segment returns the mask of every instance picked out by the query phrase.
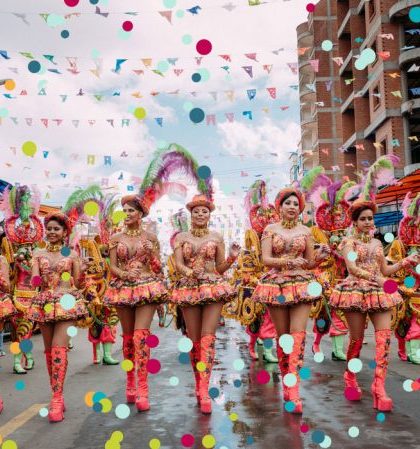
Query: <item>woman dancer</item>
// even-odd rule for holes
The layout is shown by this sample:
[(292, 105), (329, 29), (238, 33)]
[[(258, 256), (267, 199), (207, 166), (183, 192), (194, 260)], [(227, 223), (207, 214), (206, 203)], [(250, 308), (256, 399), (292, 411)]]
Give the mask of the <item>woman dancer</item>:
[[(17, 312), (9, 295), (10, 289), (9, 266), (5, 257), (0, 255), (0, 328), (2, 331), (5, 320)], [(0, 414), (3, 409), (3, 401), (0, 396)]]
[(123, 357), (133, 362), (134, 368), (127, 372), (126, 389), (126, 398), (128, 403), (135, 403), (138, 411), (145, 411), (150, 409), (148, 396), (147, 363), (150, 357), (150, 349), (147, 340), (150, 335), (150, 326), (158, 304), (164, 302), (167, 295), (167, 291), (164, 285), (159, 252), (159, 244), (155, 234), (143, 230), (141, 221), (149, 212), (149, 205), (144, 197), (136, 195), (129, 195), (122, 198), (121, 202), (126, 216), (124, 221), (125, 229), (121, 232), (112, 236), (109, 243), (110, 257), (110, 267), (113, 278), (110, 282), (104, 297), (104, 304), (111, 307), (116, 307), (123, 331)]
[[(286, 354), (277, 340), (277, 353), (279, 361), (279, 366), (283, 379), (288, 373), (292, 373), (296, 378), (296, 384), (290, 387), (283, 385), (284, 400), (293, 403), (293, 413), (302, 413), (302, 404), (299, 394), (299, 371), (303, 364), (306, 330), (306, 326), (311, 307), (311, 303), (319, 298), (319, 294), (311, 295), (308, 291), (309, 283), (315, 280), (314, 274), (310, 270), (327, 255), (323, 252), (315, 255), (314, 244), (310, 229), (298, 223), (298, 217), (305, 207), (305, 203), (302, 193), (294, 188), (285, 188), (278, 193), (275, 202), (275, 207), (281, 218), (281, 222), (269, 224), (265, 229), (261, 239), (263, 264), (271, 270), (260, 278), (253, 295), (253, 300), (266, 304), (279, 337), (284, 334), (290, 334), (293, 338), (293, 349), (290, 355)], [(315, 261), (316, 255), (319, 260)]]
[[(234, 298), (234, 288), (222, 277), (223, 273), (229, 269), (239, 254), (240, 246), (234, 242), (231, 246), (229, 256), (225, 260), (225, 247), (222, 236), (218, 233), (208, 229), (210, 214), (215, 208), (213, 202), (206, 196), (202, 194), (193, 197), (192, 201), (185, 205), (191, 214), (191, 230), (177, 234), (174, 243), (175, 262), (179, 277), (172, 292), (172, 301), (181, 307), (186, 325), (188, 337), (193, 341), (193, 346), (190, 356), (195, 377), (197, 402), (200, 406), (202, 413), (211, 413), (212, 408), (208, 390), (210, 377), (215, 355), (215, 334), (222, 308), (224, 303)], [(206, 366), (205, 370), (200, 372), (197, 368), (198, 361), (203, 361)]]
[[(401, 269), (420, 262), (419, 256), (412, 255), (393, 265), (387, 265), (381, 242), (373, 238), (374, 220), (374, 214), (377, 210), (376, 204), (371, 200), (361, 198), (352, 204), (350, 212), (354, 228), (354, 235), (344, 239), (339, 247), (345, 259), (349, 275), (333, 289), (330, 299), (331, 306), (344, 311), (350, 332), (350, 341), (347, 353), (347, 361), (359, 357), (363, 341), (366, 318), (368, 314), (375, 329), (376, 350), (375, 362), (376, 360), (374, 379), (371, 389), (374, 408), (383, 411), (391, 411), (393, 404), (392, 400), (385, 391), (385, 381), (389, 358), (391, 330), (391, 309), (403, 301), (397, 290), (391, 293), (384, 291), (384, 285), (386, 278)], [(344, 374), (345, 388), (344, 394), (347, 399), (351, 401), (361, 400), (362, 392), (357, 382), (356, 374), (347, 368)]]
[(52, 393), (52, 398), (49, 408), (49, 422), (63, 421), (65, 408), (63, 394), (63, 390), (68, 362), (67, 358), (68, 334), (68, 328), (74, 324), (77, 319), (87, 316), (85, 300), (79, 287), (80, 269), (80, 260), (76, 253), (64, 245), (71, 232), (71, 226), (66, 215), (59, 213), (53, 213), (45, 217), (44, 222), (47, 244), (45, 249), (36, 249), (33, 255), (32, 276), (32, 284), (39, 287), (39, 292), (33, 299), (28, 314), (30, 319), (39, 322), (44, 342), (44, 348)]

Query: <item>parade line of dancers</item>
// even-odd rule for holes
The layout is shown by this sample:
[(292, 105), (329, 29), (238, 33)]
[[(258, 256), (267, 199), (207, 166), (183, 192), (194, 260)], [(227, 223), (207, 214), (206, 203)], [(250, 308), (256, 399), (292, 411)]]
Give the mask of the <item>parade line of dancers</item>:
[[(69, 331), (72, 326), (88, 327), (96, 364), (101, 362), (100, 344), (103, 344), (103, 364), (117, 364), (110, 352), (115, 339), (117, 321), (121, 322), (124, 359), (133, 363), (126, 377), (126, 402), (135, 404), (138, 411), (150, 410), (147, 366), (150, 356), (150, 327), (156, 310), (161, 315), (164, 308), (174, 315), (192, 344), (190, 358), (195, 380), (195, 396), (202, 413), (209, 414), (212, 410), (209, 386), (215, 355), (216, 331), (221, 315), (238, 319), (251, 335), (250, 354), (255, 359), (254, 345), (257, 339), (275, 339), (277, 357), (264, 349), (265, 359), (278, 362), (282, 379), (283, 397), (289, 411), (300, 415), (303, 411), (299, 372), (303, 365), (308, 318), (314, 318), (315, 341), (311, 351), (319, 353), (321, 337), (329, 331), (333, 340), (333, 359), (350, 361), (360, 356), (367, 319), (371, 320), (375, 330), (375, 370), (371, 389), (374, 409), (391, 412), (393, 404), (385, 389), (392, 330), (398, 338), (400, 358), (418, 364), (420, 343), (420, 256), (417, 250), (420, 244), (420, 195), (405, 197), (398, 235), (385, 255), (382, 243), (374, 237), (375, 192), (389, 180), (397, 159), (390, 156), (381, 157), (371, 167), (360, 184), (330, 180), (320, 167), (311, 170), (298, 185), (280, 190), (273, 205), (268, 202), (263, 180), (252, 185), (244, 201), (249, 222), (244, 248), (233, 242), (227, 252), (222, 235), (208, 227), (214, 207), (211, 177), (200, 180), (193, 157), (174, 145), (157, 154), (137, 194), (122, 197), (123, 223), (114, 221), (117, 204), (114, 197), (106, 196), (95, 186), (75, 192), (60, 211), (49, 214), (42, 221), (38, 215), (39, 195), (25, 185), (4, 190), (1, 205), (5, 217), (0, 272), (0, 324), (11, 322), (15, 374), (24, 374), (34, 368), (30, 337), (35, 325), (39, 327), (43, 338), (45, 358), (52, 395), (48, 415), (51, 422), (63, 421), (66, 410), (63, 393), (68, 362)], [(172, 190), (182, 191), (182, 186), (168, 180), (173, 169), (183, 169), (186, 177), (196, 180), (198, 193), (185, 205), (190, 215), (190, 228), (186, 211), (173, 216), (174, 233), (170, 241), (173, 253), (165, 264), (161, 262), (159, 242), (154, 231), (145, 227), (142, 221), (159, 198)], [(350, 363), (344, 372), (344, 396), (351, 401), (361, 401), (362, 391)], [(299, 217), (309, 200), (314, 205), (316, 226), (308, 227), (299, 222)], [(279, 340), (286, 333), (293, 341), (291, 351), (285, 351)], [(95, 231), (95, 239), (81, 231), (86, 224)], [(350, 337), (346, 356), (343, 346), (347, 330)], [(97, 205), (93, 213), (86, 206)]]

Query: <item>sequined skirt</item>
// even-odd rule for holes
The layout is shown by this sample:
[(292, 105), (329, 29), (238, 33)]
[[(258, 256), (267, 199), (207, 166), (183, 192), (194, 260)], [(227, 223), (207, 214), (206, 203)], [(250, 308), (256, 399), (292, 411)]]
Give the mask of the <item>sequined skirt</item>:
[(4, 320), (9, 317), (17, 313), (17, 311), (14, 306), (13, 302), (11, 298), (8, 294), (1, 294), (0, 292), (0, 321)]

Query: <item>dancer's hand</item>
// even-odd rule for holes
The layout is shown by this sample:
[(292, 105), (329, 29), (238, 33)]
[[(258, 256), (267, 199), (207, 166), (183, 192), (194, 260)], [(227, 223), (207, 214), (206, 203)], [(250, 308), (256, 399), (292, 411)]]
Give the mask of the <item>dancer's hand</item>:
[(292, 260), (291, 259), (291, 263), (294, 268), (302, 268), (307, 264), (307, 260), (302, 257), (298, 257)]
[(241, 248), (239, 244), (237, 242), (233, 242), (230, 247), (229, 257), (236, 259), (239, 256)]
[(144, 248), (146, 252), (151, 252), (153, 250), (153, 246), (152, 242), (149, 241), (151, 240), (145, 240), (143, 243), (143, 248)]

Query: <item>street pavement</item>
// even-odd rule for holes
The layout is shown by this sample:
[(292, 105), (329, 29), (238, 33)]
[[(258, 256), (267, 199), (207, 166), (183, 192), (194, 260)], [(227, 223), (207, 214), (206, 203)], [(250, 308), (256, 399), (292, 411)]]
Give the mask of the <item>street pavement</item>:
[[(247, 448), (254, 449), (288, 448), (293, 449), (326, 447), (352, 449), (420, 449), (420, 391), (408, 392), (403, 389), (403, 382), (408, 379), (414, 380), (420, 377), (420, 366), (406, 363), (398, 360), (395, 338), (392, 344), (392, 353), (387, 385), (388, 392), (394, 400), (393, 413), (386, 413), (382, 422), (372, 407), (370, 388), (373, 371), (368, 365), (373, 359), (373, 329), (369, 327), (362, 352), (363, 370), (357, 377), (364, 393), (361, 403), (348, 403), (343, 395), (342, 375), (346, 363), (331, 361), (331, 342), (326, 336), (321, 343), (326, 359), (321, 363), (315, 362), (311, 351), (312, 333), (308, 324), (308, 342), (305, 354), (305, 366), (310, 369), (310, 378), (302, 381), (301, 393), (304, 403), (304, 416), (293, 415), (284, 410), (277, 365), (250, 361), (247, 348), (248, 336), (234, 320), (226, 320), (226, 326), (217, 329), (216, 358), (211, 385), (214, 389), (213, 414), (209, 416), (202, 415), (196, 405), (190, 364), (180, 363), (177, 342), (182, 335), (171, 327), (160, 329), (155, 320), (151, 329), (160, 339), (159, 345), (152, 350), (152, 356), (161, 362), (160, 372), (149, 376), (151, 411), (138, 413), (133, 405), (129, 405), (130, 413), (125, 420), (116, 416), (116, 408), (125, 402), (124, 388), (125, 374), (120, 366), (93, 365), (91, 347), (87, 339), (86, 330), (81, 329), (73, 340), (75, 347), (69, 354), (69, 368), (65, 388), (66, 411), (64, 422), (49, 424), (48, 418), (39, 416), (39, 409), (48, 406), (50, 395), (40, 334), (33, 337), (36, 368), (24, 376), (12, 375), (12, 357), (6, 344), (7, 357), (0, 358), (0, 391), (6, 407), (0, 417), (0, 439), (14, 441), (19, 449), (101, 449), (172, 449), (185, 447), (180, 439), (186, 434), (194, 435), (194, 448), (213, 447), (223, 449)], [(85, 403), (85, 396), (89, 391), (102, 392), (112, 403), (112, 410), (107, 413), (96, 411)], [(120, 336), (114, 348), (114, 357), (122, 360)], [(262, 369), (270, 374), (269, 383), (259, 383)], [(234, 361), (242, 358), (245, 364), (243, 370), (235, 370)], [(24, 387), (17, 385), (18, 381), (24, 382)], [(115, 431), (122, 432), (120, 439)]]

